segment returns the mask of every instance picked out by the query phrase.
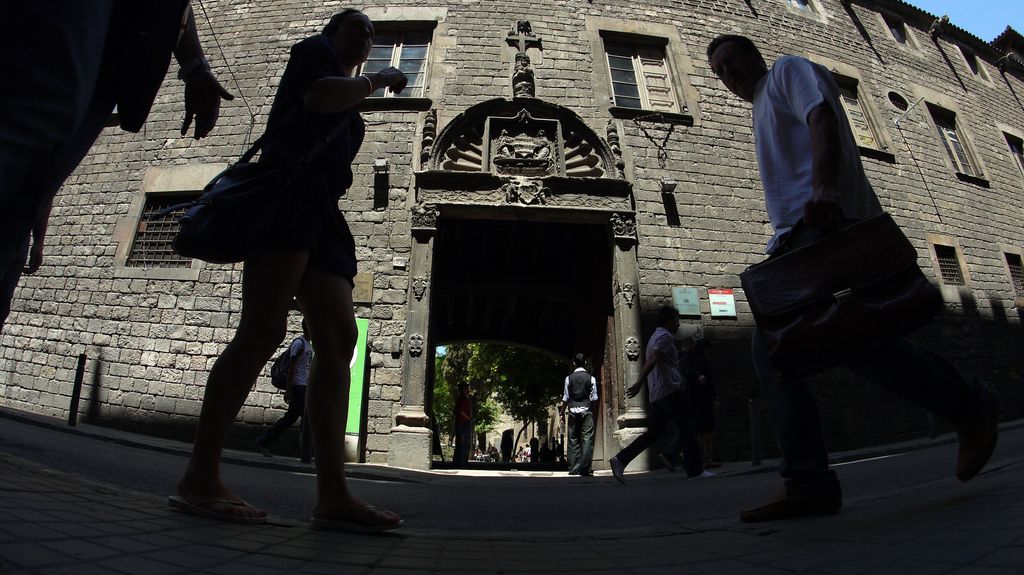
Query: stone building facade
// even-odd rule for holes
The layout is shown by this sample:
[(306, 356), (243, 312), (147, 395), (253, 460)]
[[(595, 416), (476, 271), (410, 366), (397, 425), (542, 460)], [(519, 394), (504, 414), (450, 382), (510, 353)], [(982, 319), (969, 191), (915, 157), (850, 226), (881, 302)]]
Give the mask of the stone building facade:
[[(664, 304), (696, 305), (681, 317), (712, 343), (719, 393), (719, 455), (726, 460), (750, 456), (750, 425), (766, 425), (747, 402), (759, 394), (749, 359), (750, 316), (737, 274), (760, 259), (769, 234), (753, 148), (749, 106), (728, 93), (706, 64), (705, 47), (719, 33), (742, 33), (756, 40), (769, 62), (782, 54), (802, 54), (835, 72), (875, 192), (915, 245), (924, 271), (942, 286), (947, 310), (916, 337), (974, 377), (1003, 391), (1006, 418), (1021, 417), (1024, 298), (1024, 72), (1021, 36), (1010, 29), (991, 45), (899, 0), (688, 0), (641, 4), (619, 0), (543, 0), (535, 2), (393, 2), (364, 8), (378, 28), (377, 63), (397, 63), (417, 72), (410, 96), (370, 98), (364, 106), (368, 135), (354, 167), (356, 182), (340, 202), (357, 243), (356, 315), (369, 321), (367, 385), (360, 460), (412, 467), (428, 467), (433, 346), (460, 341), (504, 341), (529, 345), (568, 357), (582, 349), (593, 357), (602, 383), (597, 466), (643, 428), (643, 402), (624, 398), (623, 390), (638, 374), (653, 309)], [(198, 17), (214, 70), (239, 98), (225, 106), (215, 133), (200, 143), (178, 136), (183, 86), (169, 74), (144, 131), (134, 135), (108, 129), (55, 199), (43, 269), (23, 278), (0, 342), (0, 400), (6, 407), (66, 416), (79, 354), (88, 357), (82, 411), (96, 421), (190, 440), (209, 367), (230, 337), (239, 317), (241, 268), (178, 259), (166, 249), (175, 225), (143, 219), (143, 215), (195, 193), (261, 132), (291, 45), (318, 30), (343, 4), (292, 0), (269, 3), (207, 0)], [(838, 370), (818, 377), (827, 436), (833, 450), (919, 437), (933, 424), (921, 410)], [(285, 406), (266, 378), (258, 380), (240, 415), (231, 440), (241, 446), (278, 417)], [(774, 449), (765, 429), (760, 448)]]

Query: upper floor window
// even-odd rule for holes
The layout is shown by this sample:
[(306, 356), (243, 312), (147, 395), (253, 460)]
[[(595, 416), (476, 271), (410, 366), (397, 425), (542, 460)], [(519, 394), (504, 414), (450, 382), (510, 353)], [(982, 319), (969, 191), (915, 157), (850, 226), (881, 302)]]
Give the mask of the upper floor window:
[(1020, 254), (1016, 253), (1004, 253), (1008, 270), (1013, 287), (1015, 295), (1019, 297), (1024, 297), (1024, 263)]
[(989, 80), (987, 72), (973, 51), (962, 46), (961, 45), (960, 49), (969, 70), (974, 77), (987, 81)]
[(394, 94), (382, 88), (372, 93), (370, 97), (380, 98), (387, 97), (423, 97), (426, 83), (427, 65), (432, 31), (384, 31), (375, 35), (373, 44), (367, 60), (362, 66), (359, 73), (374, 73), (390, 66), (400, 69), (408, 79), (407, 87), (399, 94)]
[(807, 11), (811, 10), (810, 0), (788, 0), (788, 3), (795, 8), (802, 10)]
[(877, 129), (871, 121), (862, 104), (858, 92), (858, 84), (856, 80), (836, 75), (835, 79), (840, 90), (841, 101), (855, 139), (859, 146), (875, 149), (880, 149), (881, 147), (877, 133)]
[(678, 112), (679, 109), (665, 55), (664, 46), (647, 45), (641, 44), (607, 43), (605, 44), (613, 95), (614, 105), (625, 108), (642, 109), (667, 112)]
[(955, 170), (959, 173), (973, 177), (982, 177), (978, 165), (971, 152), (967, 143), (959, 129), (955, 113), (929, 105), (929, 108), (941, 141)]
[(905, 24), (903, 20), (893, 15), (885, 13), (882, 13), (882, 18), (886, 25), (891, 35), (896, 42), (903, 45), (910, 45), (908, 33)]
[(1004, 136), (1008, 145), (1009, 150), (1014, 158), (1016, 165), (1024, 176), (1024, 142), (1021, 138), (1005, 133)]

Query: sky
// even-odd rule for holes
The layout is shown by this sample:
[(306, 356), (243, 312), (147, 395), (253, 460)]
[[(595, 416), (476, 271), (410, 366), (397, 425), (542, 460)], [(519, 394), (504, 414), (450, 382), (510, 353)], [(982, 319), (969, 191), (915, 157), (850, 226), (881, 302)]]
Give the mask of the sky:
[(1020, 0), (905, 0), (910, 4), (937, 16), (948, 15), (952, 23), (987, 42), (993, 41), (1009, 24), (1019, 33), (1024, 34), (1024, 1)]

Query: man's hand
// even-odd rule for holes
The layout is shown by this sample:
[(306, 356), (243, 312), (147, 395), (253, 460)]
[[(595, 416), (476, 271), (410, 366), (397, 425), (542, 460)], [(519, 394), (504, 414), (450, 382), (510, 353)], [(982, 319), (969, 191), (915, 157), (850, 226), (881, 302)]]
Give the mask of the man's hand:
[(210, 70), (206, 69), (200, 69), (190, 74), (185, 80), (185, 115), (181, 130), (181, 135), (186, 135), (194, 117), (195, 123), (194, 139), (198, 140), (208, 135), (216, 124), (219, 114), (221, 100), (233, 100), (234, 96), (221, 86)]
[(387, 87), (394, 94), (399, 94), (406, 87), (408, 80), (404, 73), (393, 67), (388, 67), (372, 75), (371, 79), (374, 91), (383, 87)]
[(636, 396), (639, 392), (642, 386), (642, 381), (638, 381), (628, 388), (626, 393), (628, 398), (632, 398)]
[(812, 228), (816, 228), (827, 232), (831, 232), (839, 229), (842, 225), (844, 217), (842, 208), (837, 201), (829, 200), (816, 200), (813, 198), (804, 205), (803, 221), (805, 225)]

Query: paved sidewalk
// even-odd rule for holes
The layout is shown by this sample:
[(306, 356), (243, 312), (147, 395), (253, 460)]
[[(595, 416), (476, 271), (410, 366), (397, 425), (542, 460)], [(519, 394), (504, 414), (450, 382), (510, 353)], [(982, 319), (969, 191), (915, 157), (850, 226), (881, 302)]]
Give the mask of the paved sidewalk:
[(847, 509), (836, 516), (748, 526), (729, 518), (680, 527), (660, 536), (645, 536), (627, 528), (613, 533), (585, 533), (575, 537), (530, 537), (526, 526), (509, 526), (509, 536), (473, 538), (472, 534), (438, 537), (408, 529), (381, 537), (315, 532), (300, 522), (284, 521), (264, 526), (237, 526), (184, 515), (167, 508), (163, 498), (95, 483), (0, 453), (0, 557), (2, 573), (120, 573), (141, 574), (202, 573), (258, 575), (276, 573), (583, 573), (794, 573), (1021, 573), (1024, 556), (1024, 458), (1015, 458), (963, 485), (951, 478), (847, 503)]

